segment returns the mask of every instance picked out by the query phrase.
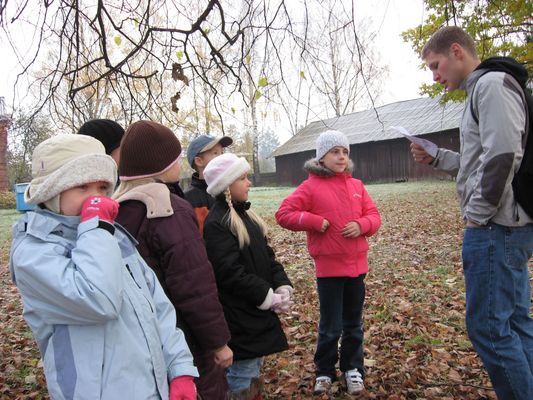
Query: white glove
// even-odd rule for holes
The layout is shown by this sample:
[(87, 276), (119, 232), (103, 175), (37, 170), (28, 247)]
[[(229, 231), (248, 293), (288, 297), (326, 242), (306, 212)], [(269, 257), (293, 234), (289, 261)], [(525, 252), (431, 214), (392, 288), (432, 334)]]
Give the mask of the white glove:
[(293, 291), (294, 293), (294, 288), (288, 285), (281, 285), (283, 286), (279, 286), (274, 292), (274, 293), (283, 294), (285, 293), (288, 294), (289, 298), (292, 297)]
[(277, 293), (273, 293), (272, 296), (272, 302), (270, 306), (270, 309), (275, 311), (275, 308), (279, 306), (283, 303), (283, 295)]
[(294, 289), (288, 285), (284, 285), (277, 288), (274, 294), (278, 294), (281, 295), (281, 299), (280, 303), (271, 306), (271, 310), (277, 313), (287, 313), (291, 307), (295, 303), (291, 299)]

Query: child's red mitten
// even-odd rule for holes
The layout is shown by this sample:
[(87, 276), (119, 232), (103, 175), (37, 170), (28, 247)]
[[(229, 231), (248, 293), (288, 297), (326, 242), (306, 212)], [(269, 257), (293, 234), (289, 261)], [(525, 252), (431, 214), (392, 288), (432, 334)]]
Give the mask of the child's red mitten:
[(193, 377), (189, 376), (179, 376), (172, 380), (170, 384), (170, 393), (169, 400), (197, 400), (197, 392), (196, 387), (193, 380)]
[(91, 196), (85, 200), (82, 206), (80, 217), (80, 221), (83, 222), (97, 216), (101, 220), (103, 220), (113, 224), (114, 221), (118, 214), (119, 205), (116, 201), (110, 198), (103, 196)]

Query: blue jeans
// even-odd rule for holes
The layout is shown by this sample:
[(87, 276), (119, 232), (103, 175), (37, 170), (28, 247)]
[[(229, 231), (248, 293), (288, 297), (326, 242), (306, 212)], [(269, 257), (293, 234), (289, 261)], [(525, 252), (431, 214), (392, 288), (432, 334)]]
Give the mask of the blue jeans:
[(234, 393), (247, 389), (250, 387), (252, 379), (260, 377), (261, 369), (263, 362), (263, 357), (234, 361), (232, 365), (226, 370), (226, 377), (230, 391)]
[(466, 292), (466, 323), (468, 334), (488, 373), (497, 396), (500, 400), (518, 399), (533, 400), (533, 320), (530, 316), (531, 294), (528, 266), (528, 261), (533, 252), (533, 223), (523, 227), (510, 228), (491, 223), (484, 227), (465, 229), (462, 253)]
[(340, 355), (340, 370), (344, 372), (356, 368), (363, 374), (363, 329), (362, 316), (365, 294), (364, 275), (355, 278), (345, 277), (317, 278), (317, 284), (320, 306), (320, 317), (317, 347), (314, 359), (317, 376), (329, 376), (334, 381), (336, 377), (335, 365), (339, 357), (338, 343), (341, 338)]

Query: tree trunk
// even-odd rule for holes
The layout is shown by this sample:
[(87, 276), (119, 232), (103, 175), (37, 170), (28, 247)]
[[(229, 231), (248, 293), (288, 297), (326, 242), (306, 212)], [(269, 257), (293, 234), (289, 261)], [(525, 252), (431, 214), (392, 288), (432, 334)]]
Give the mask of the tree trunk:
[(257, 186), (261, 183), (260, 168), (259, 163), (258, 144), (259, 138), (257, 118), (256, 102), (253, 100), (252, 107), (252, 120), (253, 142), (253, 158), (254, 180), (253, 184)]
[(252, 128), (252, 137), (253, 141), (252, 152), (253, 182), (253, 185), (256, 186), (260, 184), (260, 171), (258, 155), (258, 129), (257, 112), (257, 108), (255, 94), (255, 88), (252, 80), (249, 76), (248, 83), (249, 87), (250, 103), (250, 108)]

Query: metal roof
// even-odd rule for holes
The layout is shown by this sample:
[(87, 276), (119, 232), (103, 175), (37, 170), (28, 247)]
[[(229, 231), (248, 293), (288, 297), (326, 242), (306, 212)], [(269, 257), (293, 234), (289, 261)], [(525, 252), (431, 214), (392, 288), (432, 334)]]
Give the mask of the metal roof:
[(339, 130), (347, 136), (350, 144), (356, 144), (393, 139), (403, 137), (397, 130), (390, 128), (394, 126), (402, 126), (414, 136), (459, 128), (464, 106), (463, 102), (451, 102), (440, 104), (440, 97), (431, 98), (426, 97), (416, 99), (398, 102), (367, 110), (325, 120), (315, 121), (306, 126), (286, 142), (280, 146), (272, 153), (273, 157), (312, 150), (316, 147), (315, 141), (320, 133), (329, 129)]

